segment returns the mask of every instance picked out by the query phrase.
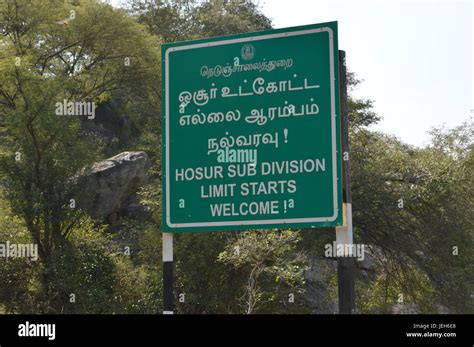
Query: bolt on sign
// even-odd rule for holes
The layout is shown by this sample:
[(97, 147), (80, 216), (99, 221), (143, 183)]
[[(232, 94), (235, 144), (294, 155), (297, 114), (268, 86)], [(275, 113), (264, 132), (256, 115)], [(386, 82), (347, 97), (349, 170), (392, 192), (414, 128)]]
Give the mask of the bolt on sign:
[(162, 46), (163, 96), (162, 122), (163, 136), (163, 231), (173, 232), (304, 227), (328, 227), (342, 224), (342, 196), (337, 21), (319, 24), (168, 44)]

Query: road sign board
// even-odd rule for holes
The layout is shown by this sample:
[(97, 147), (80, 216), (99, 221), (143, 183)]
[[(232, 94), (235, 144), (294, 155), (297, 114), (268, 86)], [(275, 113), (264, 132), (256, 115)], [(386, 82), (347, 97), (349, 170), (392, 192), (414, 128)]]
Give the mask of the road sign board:
[(319, 24), (168, 44), (162, 46), (163, 102), (162, 112), (163, 148), (163, 231), (170, 232), (305, 227), (328, 227), (342, 224), (342, 202), (337, 22)]

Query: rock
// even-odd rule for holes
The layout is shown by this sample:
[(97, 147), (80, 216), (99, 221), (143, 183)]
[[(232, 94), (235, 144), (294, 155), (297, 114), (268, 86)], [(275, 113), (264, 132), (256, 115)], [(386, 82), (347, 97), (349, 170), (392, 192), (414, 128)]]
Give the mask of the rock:
[(124, 104), (126, 97), (125, 95), (119, 95), (113, 99), (102, 103), (96, 108), (96, 116), (93, 122), (95, 128), (102, 128), (111, 133), (113, 138), (117, 138), (120, 142), (125, 141), (131, 137), (132, 131), (131, 121), (127, 115), (120, 111)]
[(451, 313), (449, 309), (445, 306), (441, 304), (437, 304), (436, 307), (437, 305), (437, 313), (440, 314), (449, 314)]
[(421, 257), (425, 256), (424, 255), (424, 252), (423, 252), (419, 250), (418, 250), (414, 252), (415, 254)]
[(395, 314), (419, 314), (420, 312), (418, 305), (417, 305), (413, 303), (408, 303), (400, 304), (402, 303), (398, 303), (393, 306), (392, 307), (392, 313)]
[(90, 189), (93, 192), (92, 201), (87, 208), (92, 217), (96, 219), (102, 219), (108, 217), (109, 220), (116, 221), (118, 211), (127, 206), (130, 201), (130, 197), (135, 193), (138, 186), (147, 180), (147, 172), (150, 166), (150, 161), (146, 152), (123, 152), (115, 156), (94, 164), (89, 175)]
[(312, 313), (317, 314), (333, 314), (338, 312), (338, 305), (337, 298), (335, 299), (330, 298), (329, 289), (331, 285), (331, 280), (335, 273), (337, 275), (337, 263), (334, 259), (320, 258), (319, 257), (310, 259), (310, 268), (305, 272), (304, 276), (306, 284), (306, 288), (304, 296), (306, 302)]
[(377, 248), (373, 246), (366, 246), (365, 249), (364, 260), (355, 262), (356, 266), (363, 271), (367, 272), (374, 271), (376, 270), (377, 266), (376, 261), (377, 263), (377, 259), (381, 259), (383, 256), (382, 251)]
[(146, 206), (139, 204), (133, 203), (135, 204), (131, 204), (128, 206), (122, 211), (123, 215), (124, 215), (130, 218), (136, 219), (145, 220), (151, 217), (150, 211), (149, 210)]

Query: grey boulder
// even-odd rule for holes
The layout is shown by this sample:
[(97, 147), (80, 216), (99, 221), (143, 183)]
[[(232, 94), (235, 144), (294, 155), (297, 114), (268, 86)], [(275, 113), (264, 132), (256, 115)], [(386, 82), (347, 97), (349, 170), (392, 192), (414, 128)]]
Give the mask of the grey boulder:
[(134, 152), (123, 152), (112, 157), (96, 163), (92, 167), (88, 177), (89, 185), (87, 188), (91, 193), (91, 200), (87, 209), (93, 218), (98, 219), (104, 218), (116, 215), (119, 210), (125, 207), (129, 204), (130, 197), (135, 193), (140, 184), (146, 182), (147, 178), (147, 172), (151, 165), (148, 155), (144, 152), (140, 151)]

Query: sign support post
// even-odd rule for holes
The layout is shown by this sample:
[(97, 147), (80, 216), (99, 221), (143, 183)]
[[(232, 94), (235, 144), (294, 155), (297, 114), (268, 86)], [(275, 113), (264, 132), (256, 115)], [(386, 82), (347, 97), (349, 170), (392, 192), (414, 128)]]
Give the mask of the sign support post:
[(163, 256), (163, 314), (173, 314), (173, 233), (168, 233), (162, 232)]
[[(352, 255), (353, 236), (352, 221), (352, 208), (351, 203), (350, 180), (349, 140), (349, 128), (347, 98), (347, 91), (346, 60), (345, 51), (339, 50), (339, 56), (340, 98), (342, 157), (343, 201), (343, 218), (344, 222), (342, 227), (336, 227), (336, 244), (345, 246), (343, 256), (337, 258), (338, 283), (339, 313), (348, 314), (353, 313), (355, 309), (354, 290), (354, 265)], [(349, 253), (345, 252), (349, 249)]]
[[(352, 229), (347, 227), (348, 215), (350, 224), (349, 167), (348, 163), (347, 100), (345, 70), (339, 63), (345, 57), (338, 50), (337, 21), (303, 26), (166, 44), (162, 46), (162, 108), (163, 246), (163, 312), (173, 314), (172, 233), (201, 232), (254, 229), (301, 228), (337, 228), (337, 242), (352, 244)], [(353, 294), (349, 259), (340, 259), (339, 282), (341, 312), (352, 312)], [(347, 241), (339, 241), (342, 235)]]

